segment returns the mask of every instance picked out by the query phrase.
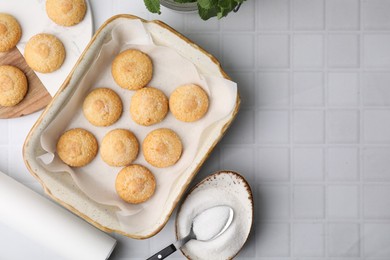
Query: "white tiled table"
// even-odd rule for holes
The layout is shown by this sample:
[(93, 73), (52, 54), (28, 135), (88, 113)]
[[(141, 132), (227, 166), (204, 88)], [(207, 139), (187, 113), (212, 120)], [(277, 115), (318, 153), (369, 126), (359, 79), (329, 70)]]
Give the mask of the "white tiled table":
[[(218, 58), (231, 76), (238, 82), (242, 98), (242, 108), (236, 121), (198, 175), (196, 182), (217, 169), (230, 169), (239, 171), (249, 180), (255, 193), (256, 214), (253, 233), (238, 259), (303, 259), (331, 259), (344, 260), (351, 259), (390, 260), (390, 0), (248, 0), (238, 13), (220, 21), (214, 20), (203, 22), (194, 14), (178, 14), (165, 9), (161, 16), (148, 14), (141, 0), (92, 0), (95, 29), (111, 16), (120, 13), (131, 13), (147, 19), (161, 19), (198, 43)], [(28, 173), (22, 161), (21, 149), (24, 138), (39, 114), (35, 114), (28, 117), (0, 122), (0, 169), (30, 187), (40, 192), (40, 187)], [(165, 228), (150, 240), (138, 241), (114, 235), (120, 242), (111, 259), (144, 259), (174, 239), (173, 216)], [(52, 254), (26, 240), (19, 234), (0, 226), (0, 259), (55, 259)], [(179, 252), (173, 258), (183, 258)]]

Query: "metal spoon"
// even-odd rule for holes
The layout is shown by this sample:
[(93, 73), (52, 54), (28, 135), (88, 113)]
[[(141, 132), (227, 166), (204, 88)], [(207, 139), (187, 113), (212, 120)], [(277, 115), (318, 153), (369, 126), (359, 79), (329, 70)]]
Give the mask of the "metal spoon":
[[(196, 240), (205, 242), (210, 241), (218, 237), (227, 230), (227, 229), (231, 224), (233, 220), (234, 213), (233, 209), (228, 206), (216, 206), (207, 209), (196, 215), (192, 221), (191, 228), (189, 234), (183, 238), (168, 246), (146, 260), (158, 260), (163, 259), (167, 257), (179, 249), (189, 241), (193, 239)], [(217, 230), (214, 234), (204, 240), (197, 239), (197, 235), (194, 229), (194, 223), (197, 221), (201, 223), (204, 222), (206, 216), (216, 210), (226, 210), (228, 215), (224, 224), (225, 225), (221, 225), (221, 229)], [(216, 223), (209, 223), (207, 224), (212, 225)]]

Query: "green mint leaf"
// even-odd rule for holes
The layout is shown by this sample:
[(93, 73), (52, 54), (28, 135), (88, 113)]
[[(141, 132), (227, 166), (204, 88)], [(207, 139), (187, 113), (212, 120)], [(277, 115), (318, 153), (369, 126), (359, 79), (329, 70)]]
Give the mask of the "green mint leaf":
[(233, 11), (238, 4), (238, 3), (233, 0), (219, 0), (218, 3), (218, 9), (217, 18), (220, 19), (227, 16), (231, 11)]
[(160, 0), (144, 0), (145, 5), (148, 10), (152, 13), (156, 13), (161, 14), (160, 9)]
[(226, 9), (233, 9), (231, 8), (232, 4), (232, 1), (230, 0), (219, 0), (218, 3), (219, 8)]
[(216, 8), (217, 4), (218, 4), (218, 0), (199, 0), (197, 1), (198, 3), (198, 7), (200, 6), (201, 8), (206, 9), (211, 9)]
[(203, 20), (207, 20), (212, 17), (217, 16), (218, 10), (216, 6), (212, 6), (209, 8), (204, 8), (200, 5), (199, 0), (198, 1), (198, 11), (199, 15)]

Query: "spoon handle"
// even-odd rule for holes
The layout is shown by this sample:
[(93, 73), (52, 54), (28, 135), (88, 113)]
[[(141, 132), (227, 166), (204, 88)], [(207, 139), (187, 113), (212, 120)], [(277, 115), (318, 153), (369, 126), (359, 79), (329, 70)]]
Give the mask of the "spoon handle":
[(155, 254), (147, 259), (148, 260), (157, 260), (164, 259), (176, 251), (177, 249), (174, 244), (172, 244), (168, 246)]

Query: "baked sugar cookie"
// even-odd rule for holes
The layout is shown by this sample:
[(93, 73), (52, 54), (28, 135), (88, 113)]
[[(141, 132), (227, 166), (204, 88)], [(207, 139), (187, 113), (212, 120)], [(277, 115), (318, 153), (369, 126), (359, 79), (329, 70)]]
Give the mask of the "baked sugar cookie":
[(148, 84), (152, 77), (153, 71), (153, 66), (150, 57), (146, 54), (138, 50), (132, 49), (128, 49), (117, 55), (114, 60), (112, 64), (112, 75), (116, 83), (121, 87), (125, 89), (134, 90), (140, 89)]
[(0, 13), (0, 52), (5, 52), (10, 50), (16, 46), (20, 39), (22, 34), (22, 31), (20, 25), (16, 19), (11, 15), (4, 13)]
[(101, 157), (105, 162), (111, 166), (124, 166), (128, 165), (133, 162), (136, 158), (138, 154), (139, 150), (139, 144), (137, 139), (134, 134), (130, 131), (123, 129), (114, 129), (105, 135), (102, 141), (100, 149), (100, 153)]
[(84, 115), (90, 123), (96, 126), (108, 126), (114, 124), (120, 117), (122, 113), (122, 102), (119, 96), (112, 90), (108, 88), (96, 88), (88, 94), (83, 103), (83, 111)]
[(138, 124), (146, 126), (152, 125), (162, 121), (168, 113), (168, 99), (161, 90), (151, 87), (147, 87), (136, 91), (131, 100), (130, 109), (130, 113), (133, 120)]
[(156, 182), (153, 174), (145, 167), (141, 165), (134, 164), (126, 167), (121, 170), (117, 175), (115, 185), (116, 191), (120, 198), (129, 203), (138, 204), (147, 201), (154, 193), (156, 186)]
[(25, 96), (27, 92), (28, 88), (28, 84), (27, 79), (24, 73), (19, 69), (13, 66), (3, 65), (5, 66), (0, 66), (0, 106), (14, 106), (21, 102)]
[(188, 122), (193, 122), (198, 120), (202, 118), (206, 113), (208, 109), (209, 105), (209, 101), (208, 97), (206, 93), (202, 88), (197, 85), (193, 84), (187, 84), (179, 87), (175, 89), (171, 95), (169, 100), (169, 104), (170, 110), (177, 120)]
[(77, 24), (81, 22), (84, 18), (87, 8), (85, 0), (46, 0), (46, 12), (49, 18), (54, 22), (59, 25), (64, 26), (72, 26)]
[(67, 131), (61, 135), (57, 143), (57, 153), (60, 159), (66, 164), (73, 167), (81, 167), (86, 165), (90, 163), (95, 157), (97, 153), (98, 147), (97, 141), (93, 134), (88, 131), (84, 129), (79, 128), (75, 128)]
[(24, 56), (28, 65), (34, 70), (38, 72), (45, 73), (49, 73), (54, 71), (60, 68), (64, 61), (65, 57), (65, 49), (63, 44), (58, 38), (53, 35), (49, 34), (38, 34), (34, 36), (27, 42), (24, 53)]
[(173, 165), (180, 159), (182, 152), (182, 143), (179, 137), (175, 132), (170, 129), (165, 128), (161, 128), (153, 131), (148, 134), (144, 140), (142, 146), (143, 154), (147, 162), (156, 167), (161, 168), (168, 167)]

